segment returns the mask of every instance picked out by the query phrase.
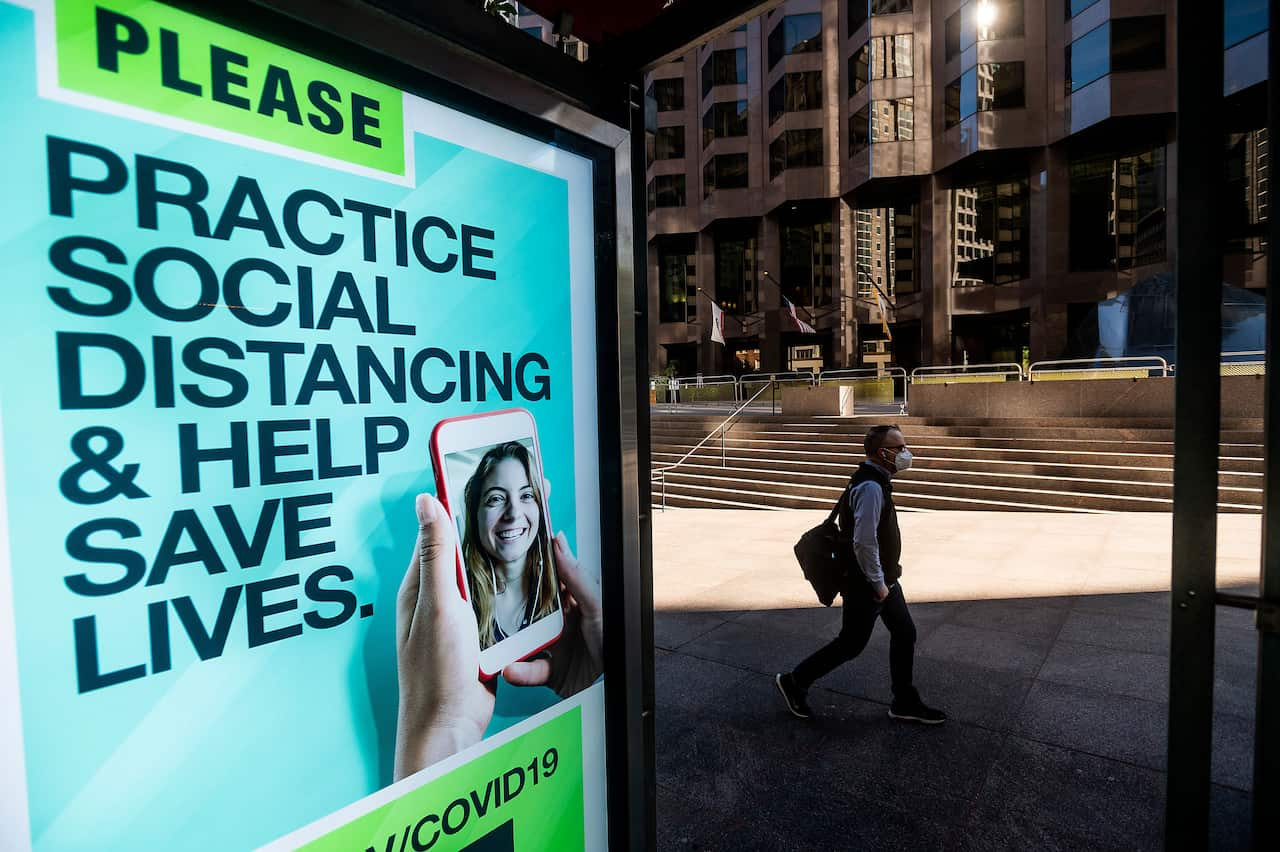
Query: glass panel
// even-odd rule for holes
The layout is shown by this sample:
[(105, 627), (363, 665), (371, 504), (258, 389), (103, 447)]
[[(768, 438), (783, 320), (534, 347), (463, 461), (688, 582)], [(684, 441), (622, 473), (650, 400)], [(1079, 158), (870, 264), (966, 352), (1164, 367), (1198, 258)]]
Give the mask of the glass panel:
[(785, 105), (784, 78), (781, 78), (770, 88), (768, 102), (768, 121), (771, 126), (774, 123), (781, 117), (785, 110)]
[(1024, 35), (1024, 13), (1023, 0), (977, 0), (977, 6), (974, 11), (975, 18), (979, 28), (978, 35), (979, 40), (996, 40), (1017, 37)]
[(681, 158), (685, 156), (685, 129), (683, 125), (658, 128), (655, 138), (655, 158), (660, 160)]
[(870, 130), (872, 143), (895, 141), (908, 141), (913, 139), (913, 98), (871, 102), (872, 121)]
[(812, 307), (832, 304), (834, 277), (834, 257), (831, 219), (828, 215), (815, 219), (808, 217), (785, 220), (780, 227), (781, 247), (780, 288), (785, 296), (797, 305)]
[(768, 52), (768, 65), (771, 70), (784, 55), (798, 53), (822, 51), (822, 39), (821, 13), (785, 16), (769, 35)]
[(1225, 14), (1224, 47), (1230, 47), (1268, 29), (1268, 13), (1266, 0), (1225, 0)]
[(869, 66), (870, 44), (864, 44), (849, 58), (848, 69), (850, 84), (850, 96), (861, 90), (869, 80)]
[(886, 231), (891, 241), (886, 246), (886, 254), (889, 259), (888, 280), (892, 285), (888, 295), (893, 296), (917, 292), (918, 287), (915, 272), (915, 205), (907, 204), (887, 209), (889, 225)]
[(713, 158), (715, 169), (715, 184), (717, 189), (744, 188), (748, 186), (748, 155), (744, 153), (736, 154), (720, 155)]
[(960, 107), (961, 97), (961, 89), (960, 80), (958, 79), (947, 85), (944, 95), (944, 128), (950, 128), (959, 124), (961, 120), (961, 111)]
[(810, 71), (806, 72), (786, 74), (784, 78), (785, 88), (785, 112), (797, 112), (818, 109), (822, 107), (821, 71)]
[(960, 79), (960, 116), (962, 120), (976, 113), (978, 107), (977, 100), (977, 67), (964, 72)]
[(725, 311), (736, 314), (748, 314), (756, 311), (756, 240), (754, 236), (732, 236), (717, 238), (715, 248), (715, 281), (716, 301)]
[(696, 255), (694, 249), (696, 238), (691, 236), (663, 237), (657, 239), (659, 290), (659, 322), (674, 322), (685, 321), (694, 318), (687, 313), (686, 308), (692, 308), (696, 303)]
[(870, 5), (870, 12), (872, 16), (909, 12), (912, 10), (912, 0), (871, 0)]
[(961, 18), (960, 12), (958, 11), (946, 19), (944, 27), (945, 61), (949, 62), (960, 54), (961, 50), (960, 44)]
[(868, 0), (848, 0), (847, 8), (848, 28), (848, 35), (851, 35), (865, 23), (868, 17)]
[(703, 148), (716, 138), (743, 136), (747, 134), (748, 117), (746, 100), (714, 103), (703, 116)]
[(1109, 73), (1110, 67), (1110, 24), (1104, 24), (1081, 37), (1066, 48), (1067, 90), (1073, 92)]
[(850, 142), (849, 156), (852, 156), (867, 146), (870, 142), (869, 122), (870, 106), (865, 106), (850, 117), (848, 126)]
[(1166, 221), (1166, 175), (1164, 157), (1164, 147), (1117, 159), (1115, 171), (1115, 222), (1118, 268), (1125, 269), (1164, 261), (1166, 255), (1165, 225)]
[(732, 49), (715, 51), (708, 58), (702, 69), (702, 93), (705, 98), (713, 86), (746, 83), (746, 48)]
[(769, 169), (770, 179), (776, 178), (786, 167), (786, 141), (784, 136), (779, 136), (770, 143), (770, 162)]
[(1020, 62), (983, 64), (979, 66), (979, 110), (993, 110), (1025, 107), (1024, 63)]
[(654, 97), (657, 102), (658, 111), (669, 111), (680, 110), (684, 108), (683, 84), (683, 78), (671, 78), (662, 80), (656, 80), (653, 85)]
[(1111, 20), (1111, 72), (1121, 72), (1165, 68), (1165, 18), (1161, 15), (1129, 18), (1119, 18)]
[(1066, 0), (1066, 14), (1067, 18), (1073, 17), (1082, 11), (1098, 2), (1098, 0)]
[(954, 272), (953, 286), (971, 286), (983, 284), (1006, 284), (1026, 278), (1029, 274), (1029, 181), (1025, 178), (1014, 178), (997, 183), (985, 182), (975, 185), (957, 188), (952, 191), (952, 241)]
[(1069, 254), (1070, 268), (1074, 271), (1107, 269), (1112, 266), (1115, 256), (1115, 245), (1111, 230), (1113, 221), (1112, 180), (1114, 161), (1109, 157), (1092, 157), (1072, 161), (1070, 168), (1069, 199)]
[(685, 187), (685, 175), (660, 175), (654, 178), (654, 184), (657, 207), (681, 207), (686, 205)]
[(911, 34), (903, 35), (876, 37), (871, 39), (868, 44), (870, 52), (870, 79), (912, 77)]
[(1260, 259), (1265, 255), (1267, 244), (1267, 224), (1269, 220), (1269, 155), (1268, 132), (1265, 127), (1246, 132), (1229, 134), (1227, 148), (1227, 185), (1225, 193), (1224, 229), (1229, 252), (1252, 255)]

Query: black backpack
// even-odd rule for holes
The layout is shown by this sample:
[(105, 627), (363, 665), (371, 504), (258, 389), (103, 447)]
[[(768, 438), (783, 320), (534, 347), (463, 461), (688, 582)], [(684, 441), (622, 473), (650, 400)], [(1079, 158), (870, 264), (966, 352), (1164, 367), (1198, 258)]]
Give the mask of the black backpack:
[(852, 479), (827, 518), (821, 523), (803, 534), (793, 549), (805, 577), (813, 587), (820, 602), (825, 606), (831, 606), (842, 585), (848, 569), (852, 562), (852, 546), (850, 540), (840, 532), (836, 520), (841, 506), (849, 497), (853, 484)]

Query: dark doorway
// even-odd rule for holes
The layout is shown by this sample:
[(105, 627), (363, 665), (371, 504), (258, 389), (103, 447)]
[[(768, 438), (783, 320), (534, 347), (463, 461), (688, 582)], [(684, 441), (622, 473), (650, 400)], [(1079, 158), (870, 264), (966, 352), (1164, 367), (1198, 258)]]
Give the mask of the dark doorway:
[(952, 316), (952, 359), (954, 364), (969, 363), (973, 364), (992, 363), (1022, 363), (1025, 350), (1029, 350), (1030, 336), (1030, 313), (1028, 308), (988, 314), (960, 315)]

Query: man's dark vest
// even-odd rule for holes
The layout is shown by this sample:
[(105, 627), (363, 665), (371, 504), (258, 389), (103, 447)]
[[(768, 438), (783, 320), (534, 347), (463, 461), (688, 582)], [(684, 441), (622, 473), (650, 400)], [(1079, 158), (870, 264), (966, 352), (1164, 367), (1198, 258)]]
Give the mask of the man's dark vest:
[[(868, 461), (864, 461), (859, 467), (851, 481), (853, 488), (868, 480), (876, 482), (882, 490), (883, 505), (876, 533), (880, 559), (886, 585), (893, 583), (901, 577), (901, 535), (892, 498), (892, 488), (889, 476), (883, 469)], [(839, 525), (843, 534), (851, 541), (854, 528), (854, 518), (850, 498), (840, 500)]]

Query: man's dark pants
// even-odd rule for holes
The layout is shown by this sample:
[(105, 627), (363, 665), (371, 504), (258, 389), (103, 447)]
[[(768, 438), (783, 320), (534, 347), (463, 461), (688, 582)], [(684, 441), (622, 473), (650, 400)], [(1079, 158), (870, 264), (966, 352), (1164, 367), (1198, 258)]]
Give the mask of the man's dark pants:
[(890, 665), (893, 694), (896, 700), (915, 701), (919, 698), (913, 686), (913, 661), (916, 631), (900, 585), (895, 582), (884, 601), (876, 602), (871, 585), (859, 574), (852, 574), (846, 579), (842, 594), (842, 629), (835, 639), (799, 664), (793, 672), (794, 681), (801, 689), (807, 689), (812, 683), (844, 663), (856, 657), (865, 647), (871, 635), (877, 617), (883, 621), (890, 634)]

